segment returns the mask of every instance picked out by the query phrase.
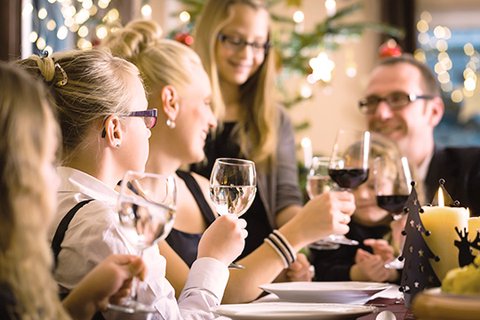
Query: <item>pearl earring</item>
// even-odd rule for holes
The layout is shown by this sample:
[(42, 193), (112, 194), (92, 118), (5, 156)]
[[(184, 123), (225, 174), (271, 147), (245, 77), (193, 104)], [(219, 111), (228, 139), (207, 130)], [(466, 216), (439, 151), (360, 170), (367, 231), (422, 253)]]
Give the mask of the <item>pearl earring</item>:
[(167, 119), (166, 122), (167, 127), (171, 128), (169, 129), (174, 129), (176, 126), (175, 122), (173, 121), (175, 120)]

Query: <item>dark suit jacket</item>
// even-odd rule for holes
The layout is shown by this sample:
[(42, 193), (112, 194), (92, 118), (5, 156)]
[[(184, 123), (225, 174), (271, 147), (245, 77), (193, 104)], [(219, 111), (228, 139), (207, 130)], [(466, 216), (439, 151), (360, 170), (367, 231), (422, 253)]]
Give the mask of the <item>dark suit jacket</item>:
[(460, 201), (460, 205), (470, 208), (471, 216), (480, 216), (480, 148), (476, 147), (460, 148), (448, 147), (450, 148), (436, 149), (432, 158), (427, 175), (425, 180), (426, 196), (427, 201), (432, 201), (439, 186), (439, 179), (446, 179), (445, 188), (454, 200)]

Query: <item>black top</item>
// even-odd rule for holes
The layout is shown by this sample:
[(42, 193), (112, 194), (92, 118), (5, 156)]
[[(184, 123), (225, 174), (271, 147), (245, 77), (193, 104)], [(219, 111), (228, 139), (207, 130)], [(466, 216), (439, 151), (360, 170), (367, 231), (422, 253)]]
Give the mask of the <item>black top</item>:
[(4, 283), (0, 283), (0, 319), (13, 320), (21, 319), (16, 310), (17, 306), (17, 302), (9, 285)]
[(372, 248), (363, 244), (364, 240), (369, 238), (378, 239), (383, 239), (390, 231), (389, 226), (381, 226), (369, 227), (361, 225), (352, 220), (349, 225), (350, 230), (346, 235), (348, 238), (359, 241), (359, 246), (354, 246), (342, 245), (339, 249), (333, 250), (319, 250), (311, 249), (311, 254), (310, 259), (315, 268), (315, 281), (350, 281), (350, 269), (355, 263), (355, 257), (357, 249), (360, 248), (373, 254)]
[[(225, 157), (234, 158), (246, 158), (241, 154), (239, 145), (234, 142), (234, 132), (235, 122), (226, 122), (223, 126), (223, 130), (217, 133), (214, 140), (210, 134), (206, 140), (205, 151), (207, 162), (204, 164), (198, 164), (191, 167), (193, 171), (209, 179), (212, 168), (214, 163), (217, 158)], [(257, 193), (251, 206), (242, 217), (247, 221), (247, 226), (248, 236), (246, 239), (245, 247), (239, 259), (244, 257), (253, 251), (262, 244), (264, 239), (273, 231), (269, 223), (266, 210), (260, 196), (260, 191), (257, 187)]]
[[(202, 234), (192, 234), (181, 231), (180, 230), (172, 229), (166, 240), (167, 242), (172, 248), (184, 261), (190, 267), (197, 258), (198, 246)], [(206, 224), (209, 225), (215, 220), (215, 215), (208, 204), (198, 183), (190, 173), (178, 170), (177, 174), (184, 182), (196, 201)]]
[(445, 187), (454, 200), (460, 201), (460, 205), (470, 208), (471, 216), (480, 216), (480, 148), (476, 147), (460, 148), (451, 148), (436, 149), (432, 158), (425, 181), (425, 186), (426, 200), (431, 202), (439, 186), (439, 179), (442, 178), (446, 180)]

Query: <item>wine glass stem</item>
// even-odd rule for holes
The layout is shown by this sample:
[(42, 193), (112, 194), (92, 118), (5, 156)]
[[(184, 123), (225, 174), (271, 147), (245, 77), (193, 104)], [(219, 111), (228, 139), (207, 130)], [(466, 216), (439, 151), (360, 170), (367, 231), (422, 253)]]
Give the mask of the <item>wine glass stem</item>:
[[(137, 300), (140, 280), (136, 277), (133, 277), (132, 279), (131, 288), (130, 299), (131, 301), (135, 301)], [(143, 259), (143, 257), (144, 249), (140, 249), (138, 253), (138, 257), (139, 256), (142, 261)]]

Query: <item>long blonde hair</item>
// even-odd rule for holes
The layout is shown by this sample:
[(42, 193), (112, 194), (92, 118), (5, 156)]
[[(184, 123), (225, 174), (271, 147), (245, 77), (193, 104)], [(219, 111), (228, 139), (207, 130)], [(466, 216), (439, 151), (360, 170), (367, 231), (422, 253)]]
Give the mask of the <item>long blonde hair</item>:
[(47, 101), (47, 93), (41, 84), (33, 80), (26, 72), (4, 64), (0, 64), (0, 137), (0, 209), (0, 281), (10, 288), (17, 302), (15, 312), (22, 319), (61, 319), (68, 318), (57, 296), (57, 286), (51, 274), (52, 266), (51, 251), (47, 242), (47, 230), (55, 205), (52, 201), (50, 181), (46, 181), (41, 165), (52, 155), (48, 154), (52, 149), (52, 136), (59, 137), (59, 130)]
[[(242, 152), (247, 156), (259, 164), (275, 158), (277, 135), (278, 112), (273, 99), (273, 95), (275, 71), (275, 64), (273, 50), (269, 49), (266, 53), (264, 61), (255, 74), (250, 77), (247, 82), (240, 86), (240, 103), (242, 107), (238, 124), (239, 144)], [(221, 93), (220, 82), (215, 56), (215, 49), (218, 44), (218, 36), (221, 30), (229, 21), (232, 15), (231, 5), (240, 4), (249, 6), (257, 10), (266, 9), (265, 1), (261, 0), (208, 0), (204, 6), (194, 30), (194, 48), (199, 55), (210, 78), (213, 92), (212, 104), (215, 114), (221, 122), (225, 112), (225, 107)]]
[(103, 120), (107, 116), (113, 114), (124, 114), (128, 113), (129, 104), (132, 99), (132, 90), (128, 90), (131, 76), (139, 76), (138, 69), (132, 64), (122, 59), (113, 56), (105, 50), (94, 49), (85, 51), (68, 51), (55, 54), (51, 57), (42, 58), (38, 56), (33, 56), (18, 62), (21, 66), (47, 83), (54, 98), (63, 138), (64, 162), (77, 151), (83, 148), (86, 143), (92, 143), (85, 136), (92, 125), (98, 125), (99, 138)]

